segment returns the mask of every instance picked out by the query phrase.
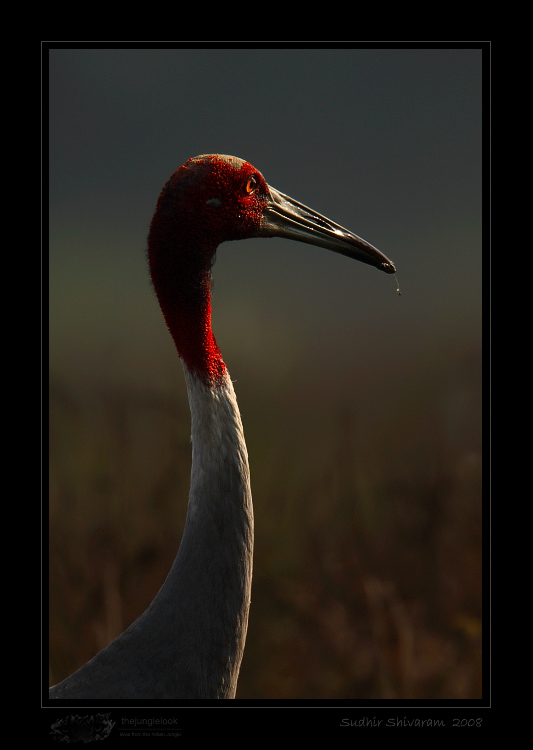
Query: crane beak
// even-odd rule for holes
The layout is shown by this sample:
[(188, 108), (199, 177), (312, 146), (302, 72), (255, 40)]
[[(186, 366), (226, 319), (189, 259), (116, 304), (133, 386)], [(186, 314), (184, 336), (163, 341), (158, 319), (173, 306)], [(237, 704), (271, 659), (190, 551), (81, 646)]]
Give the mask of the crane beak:
[(269, 186), (270, 195), (262, 217), (260, 230), (258, 236), (270, 237), (275, 236), (287, 238), (322, 247), (373, 266), (389, 274), (395, 273), (395, 266), (391, 261), (372, 245), (336, 223)]

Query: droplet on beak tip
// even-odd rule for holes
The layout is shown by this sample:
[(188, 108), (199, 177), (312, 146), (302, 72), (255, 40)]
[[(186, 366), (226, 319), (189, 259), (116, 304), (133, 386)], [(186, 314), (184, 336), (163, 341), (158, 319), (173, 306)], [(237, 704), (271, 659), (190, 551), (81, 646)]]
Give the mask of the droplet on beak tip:
[(401, 292), (399, 287), (399, 283), (397, 278), (396, 273), (394, 273), (394, 277), (397, 285), (397, 290), (396, 290), (399, 296), (401, 296)]

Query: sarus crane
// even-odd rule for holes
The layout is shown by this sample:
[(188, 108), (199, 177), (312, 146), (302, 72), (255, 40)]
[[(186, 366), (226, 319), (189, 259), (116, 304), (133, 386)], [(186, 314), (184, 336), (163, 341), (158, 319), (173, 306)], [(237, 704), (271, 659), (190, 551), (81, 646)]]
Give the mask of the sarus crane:
[(260, 172), (248, 162), (232, 156), (214, 154), (192, 157), (172, 175), (159, 196), (148, 237), (148, 259), (151, 279), (165, 320), (183, 364), (191, 415), (192, 463), (188, 508), (182, 539), (169, 574), (147, 610), (116, 639), (66, 679), (50, 689), (50, 699), (234, 699), (245, 642), (251, 594), (253, 541), (253, 512), (248, 459), (241, 420), (233, 385), (211, 329), (211, 271), (217, 248), (222, 242), (254, 237), (282, 237), (320, 246), (394, 274), (394, 264), (373, 246), (346, 229), (268, 185)]

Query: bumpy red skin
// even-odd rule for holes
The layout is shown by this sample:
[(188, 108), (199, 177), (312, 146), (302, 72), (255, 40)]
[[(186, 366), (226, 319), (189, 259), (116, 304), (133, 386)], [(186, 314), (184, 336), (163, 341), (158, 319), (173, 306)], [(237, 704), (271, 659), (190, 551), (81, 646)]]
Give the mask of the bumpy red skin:
[(216, 155), (207, 155), (190, 159), (174, 173), (161, 192), (151, 224), (148, 242), (148, 257), (152, 280), (166, 322), (181, 357), (189, 370), (202, 379), (206, 385), (215, 386), (223, 377), (225, 365), (211, 328), (210, 277), (217, 247), (221, 242), (256, 236), (259, 231), (262, 214), (267, 202), (268, 188), (263, 176), (247, 161)]

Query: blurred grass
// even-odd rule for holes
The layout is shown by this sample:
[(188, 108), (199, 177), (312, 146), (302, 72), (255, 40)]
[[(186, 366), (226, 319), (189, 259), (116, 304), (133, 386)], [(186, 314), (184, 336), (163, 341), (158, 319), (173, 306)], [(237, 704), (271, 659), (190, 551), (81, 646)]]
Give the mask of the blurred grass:
[[(307, 361), (272, 395), (254, 390), (254, 373), (241, 367), (237, 389), (250, 456), (256, 529), (252, 602), (248, 637), (237, 698), (460, 699), (481, 698), (481, 354), (475, 346), (434, 353), (424, 362), (394, 363), (394, 371), (341, 371), (336, 381)], [(83, 395), (57, 380), (50, 388), (50, 683), (63, 679), (116, 636), (145, 609), (163, 581), (177, 550), (185, 517), (190, 468), (189, 411), (179, 396), (101, 384), (99, 389)]]

